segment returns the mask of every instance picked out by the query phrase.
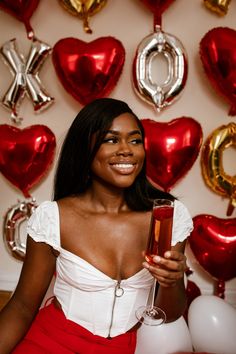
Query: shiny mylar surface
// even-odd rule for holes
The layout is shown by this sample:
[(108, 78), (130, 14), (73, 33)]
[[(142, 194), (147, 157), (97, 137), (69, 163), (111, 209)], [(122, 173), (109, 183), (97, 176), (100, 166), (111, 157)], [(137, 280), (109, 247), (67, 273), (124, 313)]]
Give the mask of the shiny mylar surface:
[(89, 17), (95, 14), (103, 8), (107, 2), (107, 0), (59, 0), (59, 2), (65, 9), (67, 11), (71, 14), (78, 17), (83, 20), (83, 27), (85, 32), (88, 33), (92, 33), (92, 31), (89, 25)]
[(1, 100), (3, 105), (11, 111), (11, 117), (14, 123), (19, 123), (22, 119), (19, 115), (19, 108), (22, 101), (26, 94), (31, 100), (33, 104), (35, 112), (39, 112), (52, 104), (55, 99), (49, 95), (41, 82), (39, 75), (39, 71), (51, 51), (51, 46), (38, 40), (33, 40), (26, 60), (22, 54), (21, 54), (18, 48), (16, 39), (13, 39), (3, 44), (0, 51), (5, 62), (8, 66), (14, 77), (12, 82), (6, 93), (3, 96)]
[(232, 213), (234, 207), (236, 207), (236, 176), (232, 176), (227, 174), (224, 169), (223, 162), (223, 154), (225, 150), (231, 146), (236, 147), (236, 124), (232, 122), (227, 125), (223, 125), (214, 130), (208, 137), (205, 142), (202, 149), (201, 160), (201, 165), (203, 178), (207, 185), (209, 187), (216, 193), (222, 196), (230, 198), (229, 208), (228, 209), (227, 214), (229, 217)]
[(21, 224), (27, 221), (37, 207), (35, 200), (31, 200), (29, 201), (20, 201), (16, 204), (7, 210), (6, 214), (4, 218), (3, 227), (3, 237), (4, 243), (7, 249), (12, 256), (17, 259), (23, 261), (25, 257), (26, 249), (25, 235), (22, 231)]
[(30, 19), (36, 9), (38, 5), (40, 0), (1, 0), (0, 3), (0, 8), (1, 8), (8, 13), (16, 18), (20, 21), (24, 23), (28, 37), (30, 39), (34, 37), (34, 32), (30, 24)]
[(229, 5), (231, 1), (232, 0), (203, 0), (204, 2), (204, 4), (208, 9), (217, 14), (223, 16), (227, 14)]
[(203, 215), (198, 215), (193, 218), (194, 228), (189, 238), (190, 246), (196, 258), (201, 266), (213, 277), (220, 280), (226, 281), (236, 277), (236, 218), (226, 219), (219, 218), (212, 215), (202, 214)]
[(107, 97), (116, 84), (121, 74), (125, 59), (125, 49), (120, 41), (112, 37), (101, 37), (89, 43), (75, 38), (65, 38), (58, 41), (54, 47), (52, 57), (54, 66), (59, 79), (67, 92), (83, 105), (88, 103), (97, 98)]
[(25, 197), (30, 197), (29, 191), (35, 184), (39, 182), (46, 172), (51, 164), (53, 160), (56, 144), (56, 140), (54, 134), (47, 126), (41, 125), (36, 125), (30, 126), (22, 130), (13, 126), (4, 124), (0, 126), (0, 171), (4, 176), (10, 182), (20, 190), (21, 190)]
[(141, 120), (145, 130), (145, 144), (147, 164), (147, 175), (150, 180), (164, 190), (169, 191), (190, 169), (194, 163), (198, 155), (202, 141), (202, 129), (199, 123), (192, 118), (186, 117), (182, 117), (171, 120), (169, 123), (158, 122), (148, 119)]
[(141, 1), (148, 9), (154, 13), (159, 12), (162, 14), (175, 0), (141, 0)]
[(230, 109), (228, 114), (232, 116), (236, 115), (236, 59), (236, 31), (233, 29), (225, 27), (217, 27), (207, 32), (200, 42), (200, 57), (207, 76), (213, 88), (228, 101), (230, 105)]

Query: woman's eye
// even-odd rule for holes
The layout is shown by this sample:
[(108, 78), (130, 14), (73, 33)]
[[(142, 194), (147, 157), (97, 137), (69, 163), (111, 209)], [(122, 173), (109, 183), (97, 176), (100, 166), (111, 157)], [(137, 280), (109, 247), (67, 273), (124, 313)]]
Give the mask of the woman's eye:
[(115, 143), (119, 140), (115, 137), (108, 137), (104, 139), (103, 142), (104, 143)]
[(132, 139), (131, 142), (133, 144), (143, 144), (143, 140), (140, 138), (134, 138), (136, 139)]

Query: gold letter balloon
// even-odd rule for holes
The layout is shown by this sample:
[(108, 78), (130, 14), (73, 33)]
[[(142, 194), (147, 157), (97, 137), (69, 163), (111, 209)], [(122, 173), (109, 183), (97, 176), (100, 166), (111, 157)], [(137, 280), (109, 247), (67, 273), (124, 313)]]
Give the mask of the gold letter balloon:
[(227, 216), (230, 216), (236, 206), (236, 176), (231, 176), (227, 174), (224, 170), (223, 165), (223, 153), (225, 149), (231, 146), (236, 146), (236, 123), (230, 123), (227, 125), (223, 125), (213, 131), (211, 135), (207, 139), (203, 147), (202, 152), (201, 161), (201, 165), (203, 177), (207, 185), (216, 193), (220, 194), (221, 196), (230, 198), (230, 200), (227, 212)]
[[(157, 112), (159, 112), (164, 108), (174, 102), (184, 87), (187, 79), (187, 55), (181, 42), (173, 35), (163, 32), (159, 26), (156, 26), (155, 32), (143, 39), (140, 43), (137, 49), (133, 64), (133, 81), (135, 89), (142, 99), (156, 108)], [(155, 64), (154, 59), (161, 54), (167, 62), (167, 67), (168, 71), (166, 80), (162, 83), (158, 84), (152, 74), (152, 69)]]
[(101, 10), (107, 2), (107, 0), (59, 0), (59, 3), (71, 14), (78, 17), (83, 20), (83, 27), (85, 32), (88, 33), (92, 33), (92, 31), (90, 27), (89, 26), (89, 17), (95, 14)]

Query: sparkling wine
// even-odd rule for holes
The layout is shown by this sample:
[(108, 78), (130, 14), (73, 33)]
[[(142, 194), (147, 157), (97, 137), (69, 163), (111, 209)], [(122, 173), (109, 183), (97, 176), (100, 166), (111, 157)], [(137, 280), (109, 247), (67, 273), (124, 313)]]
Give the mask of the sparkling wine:
[[(153, 263), (153, 256), (158, 255), (163, 256), (165, 252), (171, 248), (172, 228), (174, 209), (174, 201), (167, 199), (154, 199), (153, 203), (152, 216), (150, 225), (149, 238), (147, 246), (145, 258), (149, 263)], [(135, 313), (138, 320), (143, 323), (150, 326), (159, 325), (166, 322), (166, 315), (164, 311), (160, 308), (155, 305), (155, 299), (157, 279), (153, 276), (153, 286), (150, 300), (147, 305), (142, 306), (137, 309)]]
[(152, 218), (150, 227), (149, 238), (145, 257), (147, 261), (151, 263), (154, 256), (157, 255), (163, 256), (165, 252), (171, 248), (172, 229), (174, 208), (171, 206), (163, 206), (159, 207), (157, 206), (153, 208)]

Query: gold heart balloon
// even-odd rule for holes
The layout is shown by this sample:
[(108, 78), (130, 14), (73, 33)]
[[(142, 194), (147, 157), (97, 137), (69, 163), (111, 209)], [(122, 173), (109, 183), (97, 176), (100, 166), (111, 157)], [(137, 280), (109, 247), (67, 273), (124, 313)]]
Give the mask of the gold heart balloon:
[(221, 16), (226, 15), (227, 11), (228, 11), (228, 7), (231, 1), (232, 0), (204, 0), (204, 4), (207, 8)]
[(83, 27), (86, 33), (92, 33), (92, 31), (90, 27), (89, 26), (89, 17), (95, 14), (101, 10), (104, 7), (107, 2), (107, 0), (59, 0), (60, 4), (71, 14), (78, 17), (83, 20)]

